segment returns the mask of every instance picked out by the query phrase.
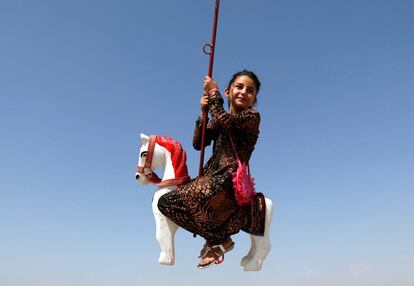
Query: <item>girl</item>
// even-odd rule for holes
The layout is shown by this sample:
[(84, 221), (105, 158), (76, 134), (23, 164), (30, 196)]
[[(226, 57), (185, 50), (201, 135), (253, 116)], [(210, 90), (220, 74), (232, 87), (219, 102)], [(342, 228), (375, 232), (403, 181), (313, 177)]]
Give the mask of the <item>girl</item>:
[[(232, 174), (238, 169), (237, 160), (230, 140), (231, 136), (239, 158), (243, 162), (248, 162), (253, 151), (259, 134), (260, 114), (253, 108), (257, 101), (257, 94), (260, 88), (260, 81), (252, 71), (243, 70), (233, 75), (224, 93), (229, 100), (230, 114), (223, 109), (223, 99), (214, 80), (207, 76), (204, 80), (204, 94), (200, 101), (202, 110), (208, 109), (212, 119), (208, 124), (205, 136), (207, 145), (214, 141), (212, 156), (203, 168), (203, 175), (194, 179), (186, 185), (182, 185), (176, 190), (163, 195), (159, 200), (158, 205), (160, 211), (180, 226), (205, 238), (206, 242), (200, 254), (199, 268), (205, 268), (217, 262), (224, 253), (233, 249), (234, 243), (230, 237), (241, 229), (249, 233), (259, 235), (264, 233), (264, 199), (262, 194), (257, 194), (251, 204), (245, 207), (241, 207), (237, 204), (233, 187)], [(202, 126), (202, 120), (200, 116), (196, 122), (193, 140), (193, 145), (196, 150), (200, 150)]]

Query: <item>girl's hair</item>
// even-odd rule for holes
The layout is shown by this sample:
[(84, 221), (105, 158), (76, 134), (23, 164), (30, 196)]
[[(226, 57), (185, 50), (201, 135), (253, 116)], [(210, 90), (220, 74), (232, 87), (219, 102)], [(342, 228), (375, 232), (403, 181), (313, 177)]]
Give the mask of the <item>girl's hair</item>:
[(256, 88), (256, 93), (258, 93), (260, 88), (261, 84), (257, 76), (254, 72), (244, 69), (234, 74), (228, 84), (228, 90), (234, 82), (239, 76), (248, 76), (255, 82)]

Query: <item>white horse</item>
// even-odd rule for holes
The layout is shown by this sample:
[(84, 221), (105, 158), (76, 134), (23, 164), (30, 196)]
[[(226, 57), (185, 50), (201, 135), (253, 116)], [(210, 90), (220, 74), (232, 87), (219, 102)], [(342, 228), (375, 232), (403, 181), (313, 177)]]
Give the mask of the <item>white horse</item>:
[[(161, 179), (161, 183), (170, 181), (174, 182), (176, 178), (173, 162), (171, 156), (171, 152), (162, 146), (156, 143), (152, 150), (148, 150), (150, 138), (141, 133), (141, 144), (138, 165), (136, 175), (136, 179), (140, 184), (145, 185), (152, 182), (150, 173), (154, 170), (161, 167), (165, 170)], [(156, 237), (160, 247), (159, 263), (166, 265), (174, 265), (175, 261), (174, 238), (176, 231), (180, 227), (158, 210), (158, 200), (164, 194), (172, 190), (176, 189), (176, 185), (171, 185), (167, 184), (167, 186), (161, 186), (156, 189), (152, 202), (152, 208), (156, 224)], [(271, 248), (269, 234), (270, 227), (272, 219), (273, 207), (273, 203), (269, 198), (265, 198), (266, 209), (265, 220), (265, 229), (264, 236), (250, 235), (251, 239), (251, 247), (247, 255), (242, 258), (241, 265), (245, 271), (260, 271), (263, 263)], [(151, 170), (147, 170), (148, 164), (145, 166), (147, 155), (151, 152), (150, 165)]]

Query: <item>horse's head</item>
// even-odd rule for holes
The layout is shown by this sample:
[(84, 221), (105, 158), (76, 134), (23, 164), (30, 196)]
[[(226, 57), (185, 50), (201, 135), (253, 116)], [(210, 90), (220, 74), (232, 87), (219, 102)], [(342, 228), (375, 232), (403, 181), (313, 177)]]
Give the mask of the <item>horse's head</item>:
[[(137, 169), (136, 174), (136, 180), (141, 184), (145, 184), (152, 183), (158, 186), (171, 186), (182, 185), (190, 180), (188, 173), (186, 162), (186, 153), (179, 142), (167, 136), (147, 136), (141, 133), (141, 144)], [(164, 172), (161, 180), (153, 171), (159, 167), (163, 167)]]
[(152, 160), (150, 168), (144, 166), (147, 158), (150, 137), (146, 135), (141, 133), (140, 138), (141, 136), (141, 145), (140, 149), (138, 162), (136, 174), (135, 176), (138, 183), (145, 185), (149, 183), (148, 174), (152, 173), (155, 169), (163, 165), (164, 161), (164, 157), (165, 149), (160, 147), (158, 144), (155, 144), (153, 152)]

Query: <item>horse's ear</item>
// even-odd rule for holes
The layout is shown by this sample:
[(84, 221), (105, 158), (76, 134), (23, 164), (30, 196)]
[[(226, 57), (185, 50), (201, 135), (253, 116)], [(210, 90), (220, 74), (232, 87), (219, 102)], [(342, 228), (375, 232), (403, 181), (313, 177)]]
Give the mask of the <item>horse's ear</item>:
[(142, 133), (140, 134), (141, 140), (142, 145), (144, 145), (149, 141), (149, 137), (146, 135)]

